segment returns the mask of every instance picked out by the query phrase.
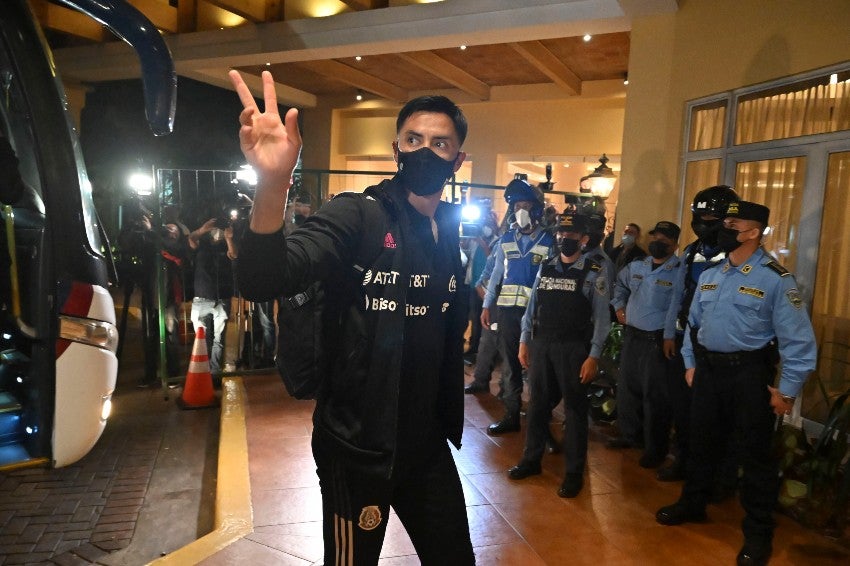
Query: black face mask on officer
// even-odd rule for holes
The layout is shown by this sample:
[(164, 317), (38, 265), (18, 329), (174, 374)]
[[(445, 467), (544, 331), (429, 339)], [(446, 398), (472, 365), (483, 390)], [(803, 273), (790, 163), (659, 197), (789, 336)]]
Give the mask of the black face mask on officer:
[(670, 249), (668, 244), (662, 241), (658, 240), (653, 240), (648, 245), (648, 250), (651, 256), (655, 259), (661, 259), (665, 258), (670, 255)]
[(426, 146), (414, 151), (406, 152), (398, 150), (397, 155), (399, 169), (396, 177), (403, 186), (415, 194), (421, 196), (426, 196), (441, 191), (447, 180), (454, 172), (455, 160), (444, 160)]
[(580, 240), (566, 237), (563, 237), (560, 242), (560, 251), (565, 257), (569, 257), (573, 255), (578, 252), (581, 246)]
[(707, 245), (712, 247), (717, 245), (718, 233), (722, 224), (722, 219), (706, 220), (698, 217), (694, 217), (691, 223), (691, 226), (698, 239)]
[(731, 253), (743, 244), (737, 239), (741, 231), (721, 226), (718, 231), (717, 236), (717, 243), (721, 250), (727, 253)]

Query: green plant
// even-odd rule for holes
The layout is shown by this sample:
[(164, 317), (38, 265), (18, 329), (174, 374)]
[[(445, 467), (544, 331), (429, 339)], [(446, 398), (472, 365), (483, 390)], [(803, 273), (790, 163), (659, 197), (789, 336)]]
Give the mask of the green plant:
[(780, 467), (783, 477), (778, 503), (785, 512), (805, 525), (837, 538), (842, 537), (850, 515), (848, 504), (850, 497), (850, 473), (848, 469), (850, 420), (850, 389), (836, 399), (832, 405), (820, 436), (812, 442), (808, 439), (803, 431), (789, 425), (783, 425), (778, 435), (780, 456)]

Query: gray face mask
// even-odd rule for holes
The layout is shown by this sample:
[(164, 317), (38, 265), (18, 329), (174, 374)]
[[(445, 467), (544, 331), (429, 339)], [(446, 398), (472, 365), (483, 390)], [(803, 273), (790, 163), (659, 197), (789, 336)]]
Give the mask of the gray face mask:
[(629, 234), (624, 234), (621, 239), (623, 245), (628, 247), (635, 244), (635, 237)]

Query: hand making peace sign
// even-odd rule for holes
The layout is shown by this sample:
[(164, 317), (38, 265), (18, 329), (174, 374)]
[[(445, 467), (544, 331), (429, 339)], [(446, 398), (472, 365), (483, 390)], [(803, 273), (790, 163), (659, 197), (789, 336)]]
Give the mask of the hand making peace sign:
[(232, 69), (228, 74), (244, 107), (239, 117), (240, 126), (239, 135), (241, 149), (248, 162), (256, 171), (258, 179), (257, 191), (252, 214), (251, 227), (256, 232), (269, 232), (279, 228), (282, 223), (287, 191), (291, 183), (291, 177), (300, 153), (302, 142), (297, 120), (298, 110), (294, 108), (288, 109), (283, 122), (278, 112), (277, 99), (272, 76), (267, 70), (262, 72), (264, 111), (260, 112), (255, 100), (240, 74)]

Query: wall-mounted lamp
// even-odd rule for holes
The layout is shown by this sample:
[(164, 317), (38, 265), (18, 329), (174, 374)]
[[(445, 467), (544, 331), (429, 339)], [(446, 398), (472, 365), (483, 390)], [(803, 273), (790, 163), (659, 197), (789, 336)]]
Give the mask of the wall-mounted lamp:
[(623, 83), (624, 85), (628, 85), (629, 83), (628, 73), (626, 72), (624, 75)]
[(356, 97), (355, 97), (357, 101), (362, 101), (364, 98), (364, 93), (362, 90), (358, 89), (357, 92)]
[(599, 198), (604, 199), (609, 197), (616, 181), (616, 176), (611, 168), (607, 166), (608, 159), (606, 154), (603, 153), (602, 157), (599, 159), (600, 165), (594, 169), (594, 171), (588, 175), (581, 178), (580, 183), (580, 193), (589, 193)]

